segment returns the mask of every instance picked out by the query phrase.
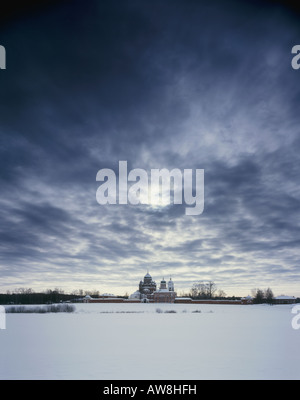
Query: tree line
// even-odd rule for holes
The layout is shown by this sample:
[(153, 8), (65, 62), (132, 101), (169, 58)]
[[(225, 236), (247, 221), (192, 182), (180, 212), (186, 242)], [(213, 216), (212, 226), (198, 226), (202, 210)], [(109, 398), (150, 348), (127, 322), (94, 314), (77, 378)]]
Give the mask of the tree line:
[(268, 288), (264, 290), (260, 289), (253, 289), (252, 292), (253, 303), (256, 304), (264, 304), (262, 303), (273, 304), (274, 302), (274, 296), (273, 292), (271, 288)]
[(213, 299), (217, 300), (224, 299), (239, 299), (239, 297), (234, 296), (230, 296), (228, 297), (224, 291), (216, 286), (215, 282), (211, 281), (199, 281), (194, 283), (188, 293), (183, 292), (181, 295), (183, 297), (189, 297), (195, 300), (201, 299), (205, 300), (206, 299)]
[(225, 291), (224, 293), (221, 289), (217, 292), (217, 288), (216, 284), (212, 281), (207, 281), (209, 282), (198, 282), (194, 283), (191, 289), (189, 294), (192, 299), (211, 299), (217, 297), (221, 298), (226, 296)]
[[(222, 289), (218, 289), (216, 285), (213, 281), (209, 281), (205, 282), (201, 281), (193, 284), (192, 288), (190, 289), (189, 293), (182, 295), (190, 297), (193, 299), (213, 299), (217, 300), (222, 299), (240, 299), (240, 297), (233, 296), (229, 297), (226, 294)], [(273, 292), (271, 288), (264, 289), (266, 290), (260, 289), (252, 289), (251, 293), (254, 304), (264, 304), (262, 303), (270, 304), (274, 304), (274, 296)], [(297, 298), (296, 301), (298, 303), (300, 302), (300, 298)]]
[[(30, 288), (19, 288), (12, 291), (8, 291), (5, 293), (0, 293), (0, 304), (4, 305), (15, 304), (50, 304), (64, 302), (79, 302), (84, 296), (89, 295), (92, 297), (97, 298), (102, 297), (98, 290), (83, 290), (81, 289), (75, 290), (70, 293), (66, 293), (61, 289), (57, 288), (44, 290), (46, 291), (36, 292)], [(240, 299), (240, 297), (232, 296), (228, 297), (224, 291), (217, 288), (216, 284), (212, 281), (201, 281), (193, 284), (193, 285), (188, 293), (181, 293), (180, 296), (186, 297), (190, 297), (193, 299), (213, 299), (217, 300), (222, 299)], [(258, 304), (266, 303), (269, 304), (273, 304), (274, 300), (274, 295), (271, 288), (264, 289), (253, 289), (251, 293), (252, 295), (253, 303)], [(127, 293), (123, 296), (116, 296), (122, 298), (129, 298)], [(298, 297), (295, 302), (300, 302)]]
[(96, 298), (101, 296), (98, 290), (91, 291), (79, 289), (80, 290), (75, 290), (70, 293), (65, 293), (62, 289), (56, 288), (52, 289), (48, 289), (44, 291), (36, 292), (30, 288), (19, 288), (12, 291), (8, 291), (5, 293), (0, 293), (0, 304), (4, 305), (11, 304), (50, 304), (63, 302), (70, 301), (74, 302), (79, 301), (83, 296), (89, 295)]

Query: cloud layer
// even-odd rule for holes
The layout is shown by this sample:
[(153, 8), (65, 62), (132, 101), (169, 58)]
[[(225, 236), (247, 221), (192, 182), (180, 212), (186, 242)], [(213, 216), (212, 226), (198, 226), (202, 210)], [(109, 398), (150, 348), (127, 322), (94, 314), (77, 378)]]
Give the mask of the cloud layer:
[[(8, 21), (1, 29), (1, 43), (7, 50), (7, 70), (0, 72), (0, 186), (0, 287), (1, 291), (21, 286), (40, 288), (59, 286), (67, 290), (80, 288), (121, 293), (134, 290), (148, 268), (156, 281), (171, 274), (178, 290), (188, 290), (196, 280), (211, 279), (228, 294), (246, 295), (255, 287), (272, 287), (276, 293), (299, 295), (300, 201), (299, 179), (300, 161), (299, 109), (300, 93), (300, 74), (291, 68), (291, 49), (299, 39), (299, 29), (290, 10), (267, 2), (262, 6), (255, 3), (179, 1), (90, 1), (62, 2)], [(158, 209), (145, 206), (119, 205), (100, 206), (96, 201), (96, 174), (101, 167), (117, 170), (119, 160), (127, 160), (129, 168), (199, 168), (205, 170), (205, 210), (201, 216), (185, 216), (184, 206), (174, 205)]]

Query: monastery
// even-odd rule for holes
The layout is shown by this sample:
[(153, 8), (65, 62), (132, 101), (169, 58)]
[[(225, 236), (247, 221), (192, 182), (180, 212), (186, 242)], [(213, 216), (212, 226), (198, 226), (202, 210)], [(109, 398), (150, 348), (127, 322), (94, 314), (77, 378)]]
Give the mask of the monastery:
[(158, 289), (156, 283), (148, 272), (139, 283), (138, 290), (131, 294), (128, 299), (107, 294), (101, 295), (97, 298), (93, 298), (90, 296), (83, 297), (83, 302), (90, 303), (140, 303), (138, 302), (147, 303), (176, 303), (199, 304), (250, 304), (249, 298), (247, 301), (239, 300), (194, 300), (189, 297), (177, 297), (174, 287), (174, 283), (171, 277), (168, 282), (163, 278)]
[(174, 290), (174, 284), (171, 278), (168, 283), (163, 279), (160, 284), (159, 290), (157, 290), (155, 281), (153, 281), (151, 276), (148, 271), (145, 276), (143, 281), (141, 280), (139, 284), (139, 289), (131, 295), (130, 294), (129, 299), (138, 299), (142, 302), (168, 303), (174, 303), (176, 297), (176, 293)]

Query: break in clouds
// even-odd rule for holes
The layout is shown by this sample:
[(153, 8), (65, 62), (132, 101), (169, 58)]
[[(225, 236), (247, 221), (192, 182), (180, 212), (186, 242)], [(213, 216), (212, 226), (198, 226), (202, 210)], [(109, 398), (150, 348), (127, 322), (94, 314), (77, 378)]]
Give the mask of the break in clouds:
[[(134, 290), (148, 269), (155, 280), (171, 275), (179, 292), (190, 288), (195, 281), (210, 279), (228, 294), (247, 295), (253, 288), (270, 286), (276, 294), (299, 295), (299, 189), (300, 145), (299, 126), (300, 72), (291, 67), (291, 50), (300, 38), (295, 12), (278, 4), (229, 1), (137, 1), (91, 1), (60, 2), (1, 19), (0, 41), (6, 50), (6, 70), (0, 70), (0, 186), (0, 259), (1, 291), (22, 287), (43, 288), (60, 287), (67, 290), (80, 288), (120, 294)], [(98, 204), (96, 173), (103, 168), (118, 171), (119, 160), (127, 160), (128, 170), (138, 169), (205, 169), (204, 210), (200, 215), (185, 215), (185, 204), (167, 204), (157, 208), (146, 204)]]
[(134, 205), (145, 204), (152, 207), (165, 207), (171, 204), (186, 204), (190, 207), (185, 207), (185, 215), (201, 215), (204, 209), (204, 170), (196, 169), (196, 171), (189, 169), (180, 170), (175, 168), (170, 171), (166, 168), (158, 169), (151, 169), (149, 177), (147, 170), (136, 168), (128, 172), (127, 161), (119, 161), (118, 180), (115, 172), (111, 169), (104, 168), (97, 172), (96, 180), (101, 182), (97, 190), (96, 195), (97, 202), (101, 205), (112, 204), (130, 204)]

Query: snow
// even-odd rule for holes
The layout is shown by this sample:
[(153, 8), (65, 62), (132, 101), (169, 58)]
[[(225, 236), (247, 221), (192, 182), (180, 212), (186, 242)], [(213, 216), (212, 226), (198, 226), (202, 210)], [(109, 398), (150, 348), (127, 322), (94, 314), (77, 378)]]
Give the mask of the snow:
[[(6, 314), (6, 330), (0, 330), (0, 379), (98, 379), (102, 380), (133, 379), (167, 379), (171, 380), (208, 379), (300, 379), (300, 331), (292, 328), (292, 305), (244, 305), (178, 304), (112, 304), (98, 303), (96, 304), (76, 304), (76, 311), (71, 313), (23, 314)], [(165, 311), (177, 311), (172, 313)]]

